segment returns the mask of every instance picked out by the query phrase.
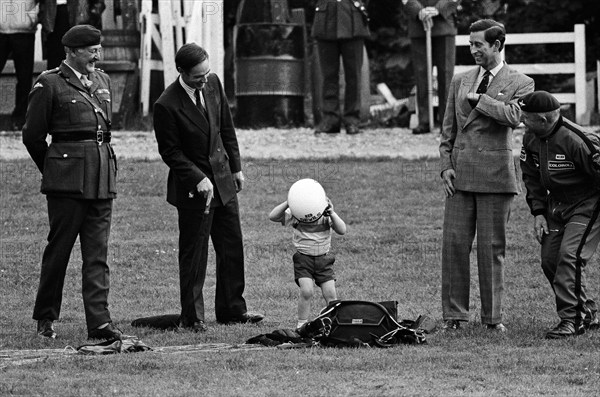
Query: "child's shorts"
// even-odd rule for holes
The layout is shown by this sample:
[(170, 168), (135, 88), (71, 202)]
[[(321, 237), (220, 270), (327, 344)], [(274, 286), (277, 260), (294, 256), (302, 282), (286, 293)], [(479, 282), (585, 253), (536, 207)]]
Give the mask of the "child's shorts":
[(329, 253), (319, 256), (311, 256), (296, 252), (293, 257), (295, 281), (299, 286), (298, 279), (301, 278), (313, 278), (318, 287), (323, 283), (331, 280), (335, 280), (335, 275), (333, 269), (333, 265), (335, 261), (335, 257), (333, 254)]

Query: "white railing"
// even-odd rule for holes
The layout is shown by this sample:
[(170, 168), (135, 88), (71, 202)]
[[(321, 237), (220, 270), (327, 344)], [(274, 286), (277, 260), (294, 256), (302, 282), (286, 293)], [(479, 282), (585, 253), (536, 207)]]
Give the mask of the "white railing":
[[(572, 43), (574, 47), (574, 63), (547, 63), (525, 64), (515, 64), (508, 62), (512, 68), (527, 75), (540, 74), (575, 74), (575, 93), (552, 93), (562, 104), (575, 104), (575, 114), (577, 123), (588, 124), (590, 118), (585, 116), (588, 110), (586, 92), (586, 61), (585, 38), (585, 24), (575, 24), (573, 32), (529, 33), (507, 33), (505, 46), (515, 45), (561, 43)], [(456, 46), (469, 46), (469, 35), (456, 35)], [(471, 69), (474, 65), (455, 65), (455, 74)]]

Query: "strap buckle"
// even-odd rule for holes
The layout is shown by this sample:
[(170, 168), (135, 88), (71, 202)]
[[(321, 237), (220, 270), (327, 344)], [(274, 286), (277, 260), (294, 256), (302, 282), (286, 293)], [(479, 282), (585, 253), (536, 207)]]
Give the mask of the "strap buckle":
[(96, 140), (98, 144), (98, 145), (102, 145), (103, 141), (103, 133), (104, 133), (102, 129), (98, 129), (96, 133)]

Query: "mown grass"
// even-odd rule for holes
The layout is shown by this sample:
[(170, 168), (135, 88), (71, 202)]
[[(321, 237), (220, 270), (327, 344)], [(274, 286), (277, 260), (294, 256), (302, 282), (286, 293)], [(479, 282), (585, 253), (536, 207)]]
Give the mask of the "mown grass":
[[(211, 255), (205, 289), (209, 330), (206, 334), (175, 333), (133, 328), (128, 324), (137, 317), (179, 312), (176, 211), (164, 201), (166, 167), (160, 162), (121, 161), (119, 198), (115, 201), (110, 249), (111, 273), (110, 307), (113, 318), (125, 333), (137, 335), (151, 347), (212, 343), (240, 343), (257, 334), (295, 326), (297, 288), (293, 281), (291, 231), (267, 220), (270, 209), (283, 200), (290, 185), (301, 176), (320, 180), (349, 228), (346, 236), (334, 236), (338, 293), (341, 299), (398, 300), (400, 318), (415, 318), (421, 313), (441, 321), (440, 284), (440, 255), (443, 202), (436, 161), (366, 160), (345, 159), (337, 161), (246, 161), (246, 187), (239, 196), (246, 249), (246, 298), (250, 310), (266, 313), (266, 320), (258, 326), (222, 326), (214, 323), (214, 259)], [(600, 332), (592, 332), (572, 340), (543, 341), (544, 330), (556, 323), (553, 295), (539, 267), (538, 246), (529, 232), (531, 220), (522, 195), (515, 198), (509, 229), (506, 277), (505, 323), (510, 330), (504, 335), (487, 333), (479, 325), (479, 297), (476, 268), (473, 256), (470, 324), (463, 332), (429, 334), (429, 345), (378, 349), (314, 349), (161, 353), (145, 353), (100, 357), (68, 356), (20, 365), (9, 364), (0, 369), (0, 395), (231, 395), (266, 396), (349, 395), (362, 396), (437, 395), (595, 395), (600, 385)], [(30, 161), (1, 162), (0, 349), (56, 349), (88, 343), (83, 315), (78, 247), (74, 250), (65, 285), (62, 315), (56, 326), (59, 338), (54, 341), (38, 339), (31, 313), (39, 276), (39, 264), (47, 233), (46, 199), (39, 192), (39, 174)], [(600, 274), (596, 257), (588, 267), (590, 294), (597, 297)], [(312, 311), (315, 315), (324, 303), (316, 290)]]

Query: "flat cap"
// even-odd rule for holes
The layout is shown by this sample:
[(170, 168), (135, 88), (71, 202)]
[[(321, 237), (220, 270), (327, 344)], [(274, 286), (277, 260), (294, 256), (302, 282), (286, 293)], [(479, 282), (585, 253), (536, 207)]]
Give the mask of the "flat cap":
[(100, 44), (101, 40), (101, 31), (90, 25), (76, 25), (68, 30), (63, 36), (61, 41), (63, 45), (71, 48), (75, 48), (91, 46)]
[(543, 113), (552, 111), (560, 108), (560, 104), (556, 98), (548, 92), (540, 90), (525, 95), (518, 100), (518, 103), (522, 111), (534, 113)]

